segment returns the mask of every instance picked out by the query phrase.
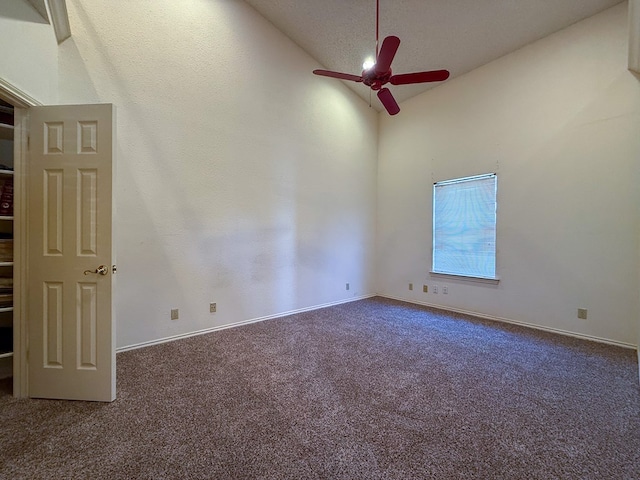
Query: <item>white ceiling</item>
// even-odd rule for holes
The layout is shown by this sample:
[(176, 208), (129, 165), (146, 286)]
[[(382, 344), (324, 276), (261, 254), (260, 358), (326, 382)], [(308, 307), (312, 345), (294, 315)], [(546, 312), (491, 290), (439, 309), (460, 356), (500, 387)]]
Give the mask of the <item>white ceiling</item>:
[[(380, 42), (386, 35), (397, 35), (402, 41), (392, 65), (394, 74), (447, 68), (454, 78), (621, 2), (621, 0), (380, 0)], [(245, 0), (279, 29), (312, 56), (326, 69), (360, 75), (364, 59), (375, 54), (375, 17), (376, 0)], [(390, 86), (394, 96), (399, 103), (437, 85), (433, 84)], [(344, 82), (365, 100), (369, 102), (369, 88), (360, 83)], [(374, 98), (371, 105), (380, 110), (380, 103)], [(325, 77), (326, 82), (342, 81)]]
[(46, 4), (46, 0), (28, 0), (31, 5), (36, 9), (47, 23), (49, 23), (49, 16), (48, 16)]

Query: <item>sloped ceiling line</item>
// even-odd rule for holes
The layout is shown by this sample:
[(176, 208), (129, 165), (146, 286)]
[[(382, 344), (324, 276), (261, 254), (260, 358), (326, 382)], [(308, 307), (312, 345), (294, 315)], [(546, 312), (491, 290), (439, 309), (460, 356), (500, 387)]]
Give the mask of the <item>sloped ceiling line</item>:
[(46, 0), (28, 0), (29, 2), (33, 7), (42, 17), (46, 22), (50, 23), (46, 5)]
[(66, 0), (28, 0), (33, 7), (48, 23), (52, 24), (58, 44), (59, 44), (71, 36), (70, 26), (66, 4)]

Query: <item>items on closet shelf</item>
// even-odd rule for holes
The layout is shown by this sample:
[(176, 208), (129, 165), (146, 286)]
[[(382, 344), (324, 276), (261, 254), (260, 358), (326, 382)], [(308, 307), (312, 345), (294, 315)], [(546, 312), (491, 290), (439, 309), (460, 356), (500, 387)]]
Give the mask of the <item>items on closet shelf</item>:
[(13, 278), (9, 277), (0, 277), (0, 307), (7, 307), (13, 305)]
[(12, 176), (2, 180), (2, 183), (0, 187), (0, 216), (13, 216), (13, 189), (14, 185)]

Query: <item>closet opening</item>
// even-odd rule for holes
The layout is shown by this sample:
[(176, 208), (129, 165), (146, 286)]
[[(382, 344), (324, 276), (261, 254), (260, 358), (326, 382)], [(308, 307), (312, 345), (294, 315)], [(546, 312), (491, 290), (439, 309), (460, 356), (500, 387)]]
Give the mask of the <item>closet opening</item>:
[(14, 114), (14, 106), (0, 99), (0, 395), (13, 395), (14, 359), (14, 305), (13, 298), (14, 270), (14, 213), (13, 209), (14, 187), (14, 133), (15, 129)]

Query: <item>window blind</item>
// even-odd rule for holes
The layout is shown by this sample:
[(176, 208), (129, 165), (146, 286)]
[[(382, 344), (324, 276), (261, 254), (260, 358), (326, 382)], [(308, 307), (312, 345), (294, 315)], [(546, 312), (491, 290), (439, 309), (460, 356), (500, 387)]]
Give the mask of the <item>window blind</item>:
[(434, 184), (433, 197), (433, 260), (432, 271), (437, 273), (496, 279), (496, 241), (497, 177), (494, 173), (439, 182)]

